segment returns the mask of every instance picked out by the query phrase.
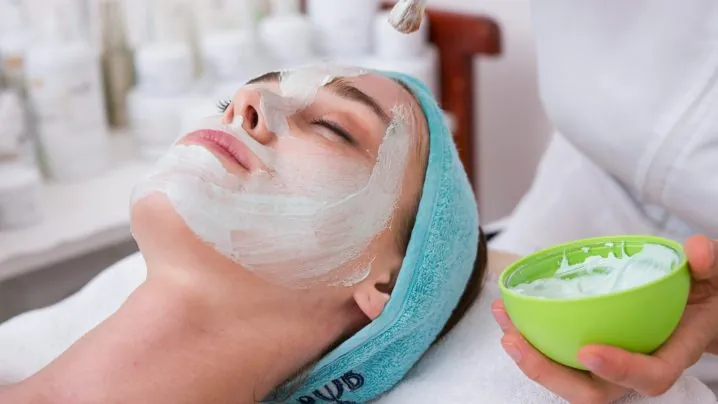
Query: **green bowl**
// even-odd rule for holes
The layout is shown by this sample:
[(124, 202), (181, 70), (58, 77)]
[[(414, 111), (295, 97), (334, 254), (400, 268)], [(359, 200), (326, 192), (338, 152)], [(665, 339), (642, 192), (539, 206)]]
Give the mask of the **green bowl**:
[[(586, 239), (555, 246), (530, 255), (514, 263), (505, 270), (498, 281), (506, 309), (512, 321), (528, 342), (541, 352), (556, 362), (576, 369), (587, 370), (577, 359), (578, 351), (587, 344), (601, 344), (619, 347), (632, 352), (648, 354), (656, 351), (670, 336), (678, 325), (687, 303), (691, 279), (682, 246), (674, 241), (650, 236), (615, 236)], [(550, 299), (523, 295), (513, 292), (510, 288), (522, 283), (554, 275), (565, 255), (569, 264), (582, 263), (587, 257), (599, 255), (605, 257), (611, 252), (620, 257), (624, 249), (629, 257), (641, 251), (646, 244), (656, 244), (665, 246), (679, 253), (679, 263), (667, 276), (631, 289), (608, 294), (582, 298)]]

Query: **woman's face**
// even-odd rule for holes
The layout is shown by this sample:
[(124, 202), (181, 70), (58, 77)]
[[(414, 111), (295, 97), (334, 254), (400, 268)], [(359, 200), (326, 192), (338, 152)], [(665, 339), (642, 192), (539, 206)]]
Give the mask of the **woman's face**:
[(396, 218), (417, 203), (422, 185), (427, 136), (423, 113), (411, 94), (393, 80), (350, 68), (319, 66), (260, 76), (237, 91), (221, 115), (208, 118), (179, 140), (158, 163), (154, 172), (136, 188), (133, 198), (133, 231), (142, 249), (142, 240), (166, 237), (166, 227), (157, 223), (172, 222), (172, 238), (184, 233), (184, 245), (190, 249), (210, 245), (214, 251), (242, 267), (272, 282), (292, 287), (305, 287), (317, 284), (355, 285), (380, 268), (394, 266), (401, 259), (396, 242)]

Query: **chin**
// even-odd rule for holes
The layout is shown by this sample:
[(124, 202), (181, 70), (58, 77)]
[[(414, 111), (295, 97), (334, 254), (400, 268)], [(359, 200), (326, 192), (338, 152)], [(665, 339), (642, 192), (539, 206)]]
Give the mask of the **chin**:
[(131, 208), (131, 228), (133, 236), (141, 251), (145, 252), (148, 249), (157, 247), (164, 248), (176, 248), (180, 245), (190, 242), (198, 242), (182, 219), (175, 211), (168, 199), (162, 193), (152, 193), (135, 202)]

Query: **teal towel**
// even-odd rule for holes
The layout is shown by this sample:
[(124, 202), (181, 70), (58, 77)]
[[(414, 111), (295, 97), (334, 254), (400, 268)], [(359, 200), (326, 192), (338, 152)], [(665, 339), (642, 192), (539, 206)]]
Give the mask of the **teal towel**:
[(477, 253), (479, 220), (475, 197), (442, 112), (426, 87), (417, 79), (400, 73), (377, 72), (388, 77), (400, 80), (409, 86), (419, 101), (426, 116), (430, 133), (428, 164), (416, 221), (412, 231), (406, 255), (389, 301), (379, 317), (320, 360), (308, 374), (279, 388), (275, 401), (303, 404), (337, 403), (344, 404), (363, 403), (377, 398), (399, 382), (427, 350), (443, 328), (461, 297), (472, 272)]

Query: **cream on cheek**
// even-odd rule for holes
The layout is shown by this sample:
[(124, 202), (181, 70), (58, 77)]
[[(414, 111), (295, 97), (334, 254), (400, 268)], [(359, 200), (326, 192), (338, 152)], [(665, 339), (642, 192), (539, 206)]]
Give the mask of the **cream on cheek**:
[(193, 145), (175, 145), (158, 164), (155, 171), (136, 187), (132, 203), (138, 203), (149, 194), (158, 193), (166, 197), (187, 226), (202, 240), (230, 259), (270, 281), (290, 287), (305, 287), (320, 281), (348, 285), (361, 281), (368, 275), (373, 257), (364, 254), (374, 238), (387, 228), (399, 198), (411, 139), (408, 107), (398, 106), (393, 109), (393, 120), (385, 134), (374, 166), (369, 166), (360, 159), (352, 159), (291, 134), (287, 120), (297, 106), (306, 106), (313, 98), (319, 88), (335, 78), (362, 74), (353, 69), (325, 67), (306, 68), (283, 74), (279, 93), (263, 94), (262, 115), (271, 117), (272, 130), (279, 139), (270, 147), (260, 144), (235, 124), (223, 125), (219, 116), (215, 118), (210, 128), (232, 134), (262, 159), (268, 171), (239, 176), (227, 172), (217, 158), (204, 147)]
[(336, 145), (332, 146), (319, 139), (322, 136), (318, 133), (301, 133), (301, 138), (297, 135), (279, 139), (276, 143), (275, 149), (278, 156), (275, 167), (277, 175), (283, 177), (279, 180), (286, 185), (286, 192), (297, 195), (323, 195), (328, 200), (338, 200), (362, 188), (367, 182), (373, 167), (365, 160), (358, 156), (340, 152), (342, 146)]

